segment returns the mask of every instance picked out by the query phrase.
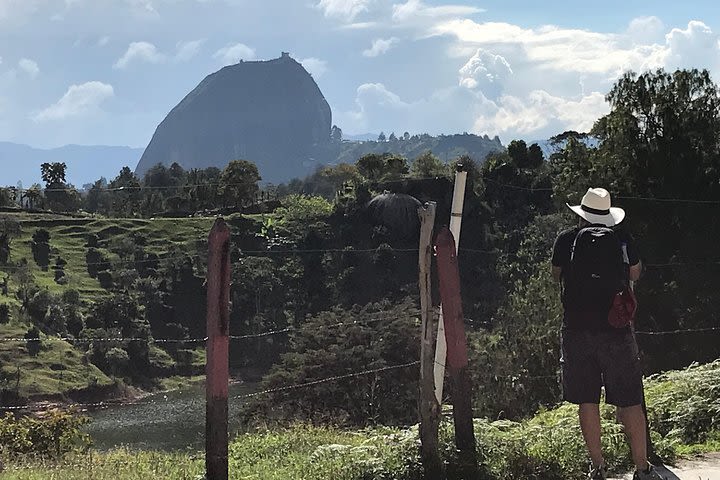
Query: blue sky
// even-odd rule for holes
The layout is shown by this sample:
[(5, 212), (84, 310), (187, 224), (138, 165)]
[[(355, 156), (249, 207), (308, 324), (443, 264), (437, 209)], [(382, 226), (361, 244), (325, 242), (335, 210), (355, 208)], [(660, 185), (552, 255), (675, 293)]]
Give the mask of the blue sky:
[(540, 139), (568, 129), (587, 130), (607, 109), (603, 96), (622, 71), (685, 67), (707, 68), (720, 79), (720, 9), (715, 2), (621, 1), (588, 2), (387, 0), (0, 0), (0, 139), (47, 148), (71, 143), (146, 146), (160, 120), (206, 75), (240, 59), (270, 59), (287, 50), (312, 73), (333, 109), (334, 120), (346, 133), (383, 132), (440, 133), (470, 132), (500, 136), (505, 142), (513, 138)]

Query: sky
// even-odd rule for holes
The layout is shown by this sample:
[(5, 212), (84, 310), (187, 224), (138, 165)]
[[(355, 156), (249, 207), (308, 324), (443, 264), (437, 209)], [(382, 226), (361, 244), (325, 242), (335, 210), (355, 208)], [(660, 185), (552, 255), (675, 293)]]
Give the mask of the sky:
[(347, 135), (374, 132), (449, 134), (465, 132), (498, 136), (505, 142), (515, 138), (542, 139), (569, 129), (587, 131), (609, 108), (604, 98), (616, 79), (628, 70), (706, 68), (720, 80), (720, 1), (570, 1), (356, 0), (0, 0), (0, 139), (47, 149), (67, 144), (146, 146), (163, 117), (207, 75), (239, 60), (277, 59), (282, 51), (290, 52), (313, 76), (333, 110), (333, 120)]

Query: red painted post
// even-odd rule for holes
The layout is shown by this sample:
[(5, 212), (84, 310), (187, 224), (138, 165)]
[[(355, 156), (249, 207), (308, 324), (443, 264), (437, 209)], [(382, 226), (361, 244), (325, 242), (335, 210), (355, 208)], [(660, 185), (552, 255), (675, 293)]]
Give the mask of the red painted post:
[(456, 445), (460, 454), (461, 466), (467, 478), (477, 478), (479, 473), (475, 449), (476, 443), (474, 435), (472, 412), (472, 387), (467, 369), (468, 363), (467, 346), (462, 305), (459, 271), (454, 238), (450, 230), (446, 226), (438, 233), (435, 243), (440, 294), (445, 321), (445, 334), (447, 342), (447, 359), (446, 364), (450, 379), (450, 391), (452, 400)]
[(207, 332), (206, 361), (206, 480), (228, 480), (228, 425), (229, 333), (230, 273), (230, 232), (223, 218), (217, 218), (209, 235), (209, 249), (207, 279)]

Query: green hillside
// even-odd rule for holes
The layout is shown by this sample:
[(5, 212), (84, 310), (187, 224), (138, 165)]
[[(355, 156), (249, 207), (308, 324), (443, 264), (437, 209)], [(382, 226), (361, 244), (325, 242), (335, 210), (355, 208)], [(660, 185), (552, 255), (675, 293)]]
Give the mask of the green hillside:
[[(9, 341), (3, 339), (22, 338), (33, 324), (42, 324), (42, 319), (33, 318), (33, 301), (46, 309), (42, 296), (48, 297), (48, 310), (68, 293), (77, 292), (78, 301), (77, 310), (81, 318), (88, 318), (96, 305), (105, 299), (112, 301), (122, 288), (115, 281), (110, 289), (89, 273), (87, 256), (89, 239), (96, 239), (98, 252), (109, 261), (111, 274), (135, 268), (134, 250), (140, 242), (145, 256), (156, 255), (160, 263), (180, 257), (192, 259), (200, 274), (204, 274), (203, 262), (206, 239), (214, 218), (148, 219), (104, 219), (88, 217), (70, 217), (51, 214), (7, 213), (2, 215), (2, 221), (18, 222), (21, 232), (12, 239), (10, 260), (7, 265), (0, 265), (0, 280), (7, 277), (8, 287), (7, 296), (0, 296), (0, 304), (9, 304), (10, 322), (0, 324), (0, 399), (28, 398), (39, 399), (76, 394), (82, 397), (122, 393), (110, 388), (114, 382), (107, 367), (104, 372), (93, 363), (92, 356), (85, 352), (91, 347), (88, 341), (67, 342), (54, 337), (81, 336), (78, 332), (50, 331), (42, 328), (40, 348), (36, 354), (31, 354), (25, 342)], [(146, 376), (157, 380), (180, 373), (172, 356), (149, 341), (147, 347), (147, 364), (154, 370)], [(33, 260), (32, 237), (41, 228), (50, 234), (50, 267), (44, 270)], [(19, 276), (20, 264), (27, 259), (28, 282), (34, 292), (28, 308), (23, 309), (20, 292), (22, 280)], [(188, 376), (202, 368), (204, 358), (201, 349), (186, 352)], [(58, 256), (65, 261), (64, 271), (67, 282), (63, 284), (56, 282), (53, 267)], [(152, 380), (127, 379), (144, 387), (153, 388), (165, 385)], [(122, 336), (122, 331), (98, 330), (108, 334), (92, 336)], [(118, 343), (111, 346), (128, 347)]]

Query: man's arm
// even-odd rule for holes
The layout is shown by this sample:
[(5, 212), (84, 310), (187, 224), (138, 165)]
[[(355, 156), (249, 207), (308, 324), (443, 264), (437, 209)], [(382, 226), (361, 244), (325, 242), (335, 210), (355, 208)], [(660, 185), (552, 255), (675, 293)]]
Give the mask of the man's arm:
[(642, 263), (643, 262), (639, 261), (635, 265), (631, 265), (629, 268), (629, 280), (634, 282), (635, 281), (639, 280), (640, 277), (642, 272)]

